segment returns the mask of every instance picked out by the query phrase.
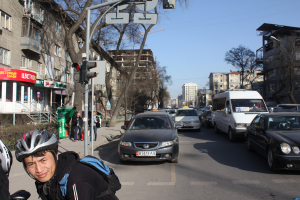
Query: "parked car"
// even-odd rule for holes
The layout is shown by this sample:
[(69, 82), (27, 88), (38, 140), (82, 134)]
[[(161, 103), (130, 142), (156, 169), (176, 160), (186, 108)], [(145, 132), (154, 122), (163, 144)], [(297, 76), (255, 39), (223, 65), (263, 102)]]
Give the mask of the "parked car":
[(277, 107), (281, 107), (283, 109), (290, 109), (298, 111), (300, 111), (300, 104), (278, 104)]
[(247, 128), (246, 136), (247, 140), (247, 147), (249, 151), (255, 150), (262, 155), (267, 158), (268, 167), (273, 171), (280, 170), (300, 170), (300, 113), (296, 112), (278, 112), (276, 113), (268, 113), (260, 114), (255, 117), (251, 123)]
[(201, 126), (199, 117), (197, 111), (192, 108), (182, 108), (177, 111), (177, 115), (175, 117), (175, 124), (178, 130), (196, 130), (200, 131), (201, 130)]
[(170, 116), (165, 112), (152, 111), (154, 112), (147, 112), (136, 115), (129, 124), (128, 129), (126, 129), (126, 126), (122, 126), (121, 128), (126, 130), (120, 139), (118, 147), (119, 158), (121, 162), (130, 161), (161, 161), (165, 160), (177, 163), (179, 154), (179, 141), (176, 129), (172, 120)]
[(212, 126), (212, 119), (211, 115), (212, 111), (211, 110), (207, 110), (203, 112), (200, 117), (201, 125), (206, 127), (206, 128), (210, 126)]
[(268, 109), (270, 113), (274, 112), (278, 112), (279, 110), (279, 113), (281, 109), (282, 110), (284, 109), (281, 107), (268, 107)]

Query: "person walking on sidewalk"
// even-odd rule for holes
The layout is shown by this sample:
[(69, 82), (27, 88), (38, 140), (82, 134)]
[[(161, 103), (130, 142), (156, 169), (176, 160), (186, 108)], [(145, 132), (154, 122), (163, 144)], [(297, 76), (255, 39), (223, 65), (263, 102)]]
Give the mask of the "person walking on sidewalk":
[[(118, 200), (114, 193), (109, 193), (103, 197), (98, 197), (102, 192), (108, 190), (108, 183), (100, 173), (89, 166), (79, 162), (79, 156), (77, 153), (70, 151), (62, 153), (58, 155), (58, 141), (54, 134), (47, 131), (43, 131), (33, 130), (35, 131), (24, 134), (23, 137), (16, 142), (15, 151), (16, 158), (18, 161), (23, 163), (23, 166), (28, 175), (34, 179), (38, 195), (39, 195), (42, 200), (92, 200), (96, 199), (103, 200)], [(62, 186), (61, 180), (69, 173), (66, 191), (66, 196), (63, 196), (60, 186)]]
[[(97, 116), (95, 111), (94, 110), (92, 121), (93, 119), (93, 127), (90, 128), (90, 132), (92, 135), (92, 129), (94, 132), (94, 139), (96, 142), (97, 138), (97, 128), (96, 123), (100, 123), (100, 120), (98, 116)], [(91, 134), (90, 137), (92, 138)]]
[(76, 118), (73, 118), (72, 123), (72, 127), (76, 127), (74, 129), (74, 142), (77, 142), (75, 141), (80, 140), (81, 136), (82, 129), (83, 125), (83, 121), (79, 113), (77, 113)]

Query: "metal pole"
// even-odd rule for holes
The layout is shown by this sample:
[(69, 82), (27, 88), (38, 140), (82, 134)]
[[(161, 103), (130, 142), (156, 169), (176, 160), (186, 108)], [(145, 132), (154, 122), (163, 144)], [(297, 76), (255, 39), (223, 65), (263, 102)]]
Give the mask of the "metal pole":
[(52, 121), (52, 102), (53, 104), (52, 99), (52, 90), (51, 88), (50, 95), (50, 124)]
[[(85, 126), (84, 143), (84, 155), (87, 156), (88, 154), (88, 83), (85, 83), (85, 105), (84, 118)], [(89, 42), (90, 32), (90, 15), (91, 10), (89, 9), (87, 9), (87, 23), (86, 40), (86, 61), (89, 61)], [(92, 134), (91, 132), (90, 134)]]
[[(94, 102), (94, 78), (91, 79), (92, 83), (92, 95), (91, 99), (92, 97), (91, 112), (91, 116), (93, 116), (94, 108), (93, 110)], [(93, 156), (93, 148), (94, 134), (91, 135), (92, 146), (92, 150), (91, 151)], [(93, 133), (94, 129), (93, 127), (94, 125), (94, 121), (92, 117), (91, 122), (91, 128)]]

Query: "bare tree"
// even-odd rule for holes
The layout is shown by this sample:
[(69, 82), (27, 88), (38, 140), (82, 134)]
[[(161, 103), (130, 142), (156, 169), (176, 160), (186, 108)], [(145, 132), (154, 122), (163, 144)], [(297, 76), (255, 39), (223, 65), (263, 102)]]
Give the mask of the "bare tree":
[(252, 70), (256, 67), (255, 60), (255, 53), (251, 50), (241, 45), (240, 46), (236, 48), (232, 48), (232, 49), (225, 53), (225, 62), (232, 65), (241, 71), (241, 84), (240, 88), (243, 88), (244, 84), (243, 84), (245, 77), (244, 78), (244, 73), (246, 69)]

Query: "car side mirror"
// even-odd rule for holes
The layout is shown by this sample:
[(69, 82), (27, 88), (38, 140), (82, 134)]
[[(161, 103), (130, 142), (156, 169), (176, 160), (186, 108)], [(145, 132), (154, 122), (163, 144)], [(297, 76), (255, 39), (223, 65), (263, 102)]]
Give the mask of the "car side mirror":
[(121, 129), (126, 130), (126, 125), (122, 125), (121, 128)]

